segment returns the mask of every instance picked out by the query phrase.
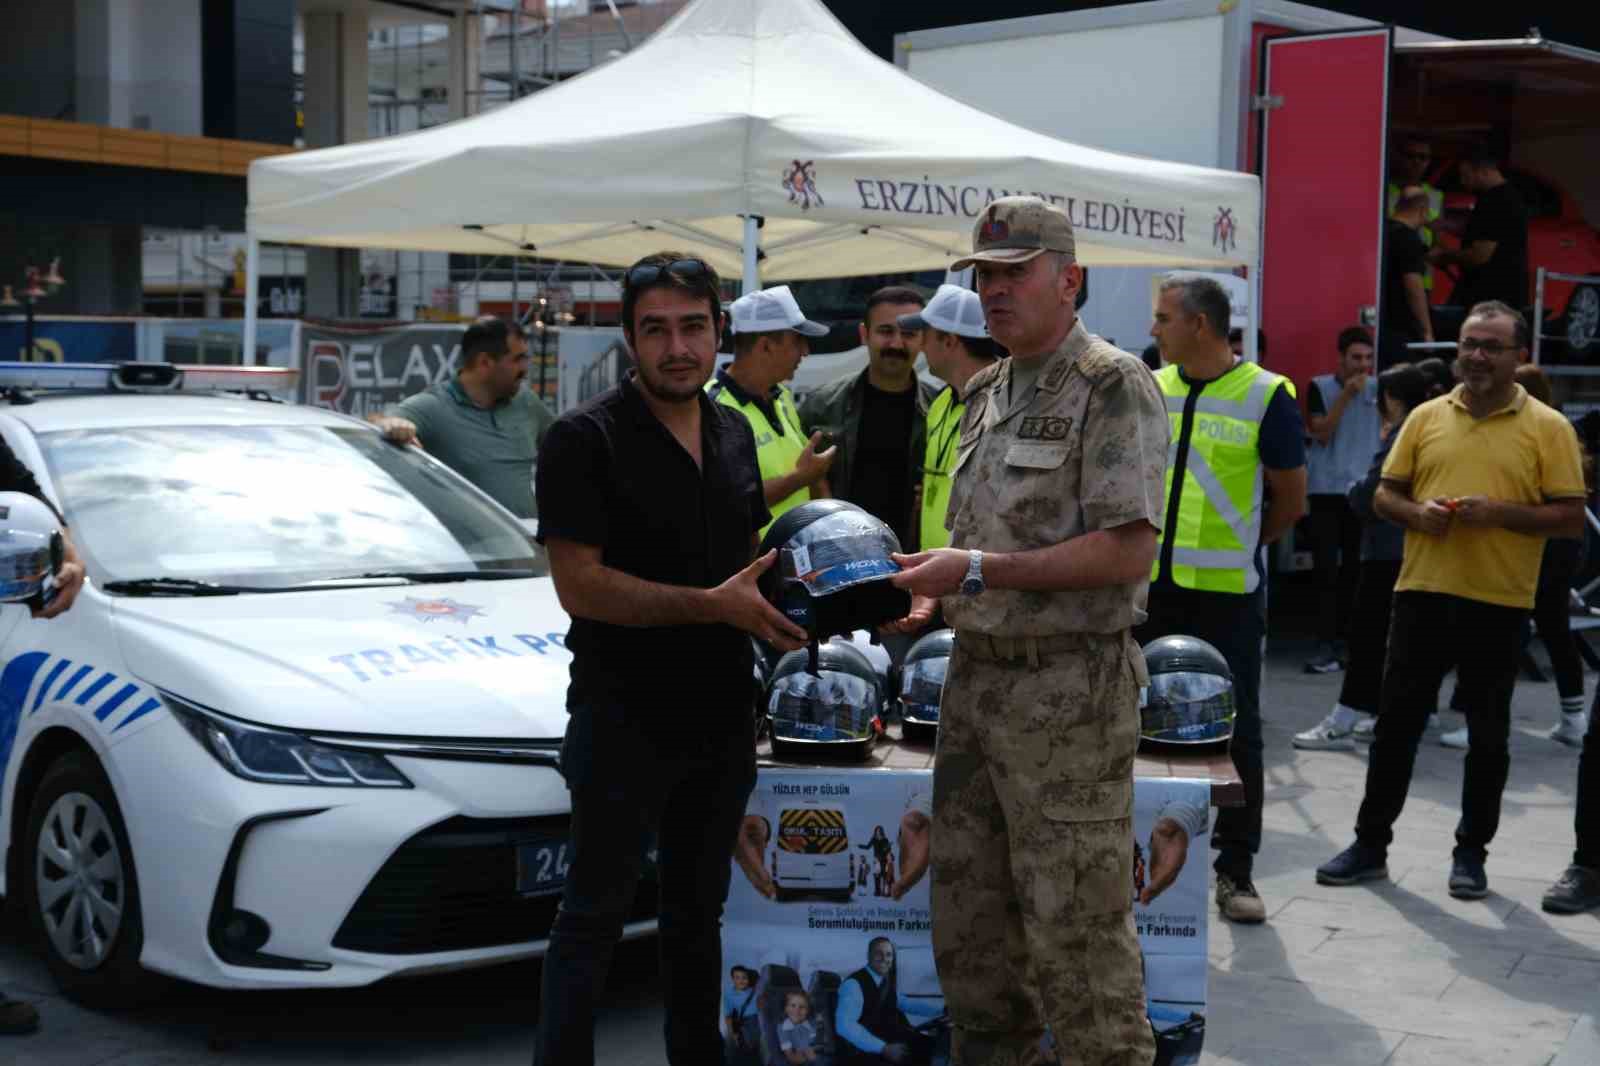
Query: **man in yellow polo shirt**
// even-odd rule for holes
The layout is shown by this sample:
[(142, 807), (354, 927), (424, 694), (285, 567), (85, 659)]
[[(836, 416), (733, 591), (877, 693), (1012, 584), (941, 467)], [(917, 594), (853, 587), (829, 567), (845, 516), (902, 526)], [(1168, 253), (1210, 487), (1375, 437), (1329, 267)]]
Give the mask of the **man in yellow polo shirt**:
[(765, 499), (773, 521), (788, 510), (810, 499), (829, 496), (826, 478), (837, 448), (820, 449), (821, 432), (805, 437), (792, 393), (782, 383), (792, 377), (809, 351), (808, 337), (826, 336), (828, 327), (805, 318), (787, 285), (742, 295), (730, 307), (735, 356), (732, 363), (718, 372), (706, 388), (712, 400), (740, 411), (752, 425)]
[(950, 544), (946, 517), (963, 413), (965, 388), (971, 378), (1004, 354), (989, 336), (978, 293), (952, 284), (942, 284), (922, 311), (897, 317), (899, 329), (924, 331), (924, 351), (930, 372), (946, 383), (946, 388), (935, 397), (928, 410), (921, 493), (919, 548), (924, 551)]
[(1341, 885), (1387, 877), (1386, 854), (1410, 784), (1418, 743), (1445, 673), (1455, 668), (1462, 691), (1473, 694), (1466, 713), (1471, 744), (1465, 762), (1460, 814), (1448, 888), (1453, 897), (1477, 900), (1488, 893), (1484, 862), (1498, 823), (1509, 766), (1509, 717), (1523, 627), (1534, 601), (1544, 543), (1547, 538), (1583, 535), (1585, 486), (1576, 434), (1563, 415), (1529, 398), (1513, 375), (1528, 356), (1529, 327), (1522, 315), (1500, 301), (1475, 304), (1461, 328), (1458, 352), (1461, 385), (1414, 410), (1402, 426), (1383, 469), (1374, 504), (1379, 516), (1406, 528), (1402, 569), (1395, 591), (1386, 672), (1354, 845), (1317, 869), (1319, 883)]

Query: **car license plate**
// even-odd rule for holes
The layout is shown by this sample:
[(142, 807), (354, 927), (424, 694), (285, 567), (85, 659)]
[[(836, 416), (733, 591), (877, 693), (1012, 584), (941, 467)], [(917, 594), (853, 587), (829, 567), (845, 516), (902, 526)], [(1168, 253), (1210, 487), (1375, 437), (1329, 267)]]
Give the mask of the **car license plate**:
[(539, 840), (517, 844), (517, 861), (516, 892), (526, 896), (538, 896), (558, 893), (563, 889), (570, 864), (571, 846), (569, 840)]

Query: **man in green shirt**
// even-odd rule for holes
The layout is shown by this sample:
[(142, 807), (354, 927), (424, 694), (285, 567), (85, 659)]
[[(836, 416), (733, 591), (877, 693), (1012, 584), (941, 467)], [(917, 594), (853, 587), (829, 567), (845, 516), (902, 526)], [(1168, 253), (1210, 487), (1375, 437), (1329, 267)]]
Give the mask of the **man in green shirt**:
[(923, 349), (930, 371), (948, 385), (933, 401), (928, 410), (920, 508), (920, 548), (925, 551), (950, 544), (946, 515), (964, 408), (964, 388), (973, 376), (1004, 354), (989, 336), (978, 293), (952, 284), (943, 284), (921, 312), (899, 316), (897, 323), (901, 329), (925, 331)]
[(409, 397), (382, 414), (368, 416), (392, 443), (419, 445), (522, 519), (538, 516), (532, 485), (539, 443), (556, 416), (524, 384), (530, 363), (525, 333), (520, 325), (490, 315), (474, 321), (460, 341), (460, 363), (456, 376)]

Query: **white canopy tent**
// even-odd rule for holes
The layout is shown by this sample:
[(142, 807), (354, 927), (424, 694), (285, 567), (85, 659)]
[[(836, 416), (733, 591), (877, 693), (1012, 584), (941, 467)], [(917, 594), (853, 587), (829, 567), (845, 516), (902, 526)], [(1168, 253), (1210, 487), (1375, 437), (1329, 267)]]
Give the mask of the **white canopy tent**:
[(699, 255), (725, 275), (741, 275), (747, 289), (767, 281), (943, 268), (968, 249), (973, 221), (991, 198), (1014, 193), (1039, 194), (1066, 207), (1076, 227), (1078, 260), (1087, 265), (1226, 267), (1259, 265), (1260, 188), (1254, 176), (1095, 150), (1019, 127), (939, 93), (865, 50), (817, 0), (696, 0), (633, 53), (497, 110), (416, 133), (255, 161), (249, 170), (245, 353), (253, 360), (260, 241), (528, 256), (622, 266), (664, 246)]

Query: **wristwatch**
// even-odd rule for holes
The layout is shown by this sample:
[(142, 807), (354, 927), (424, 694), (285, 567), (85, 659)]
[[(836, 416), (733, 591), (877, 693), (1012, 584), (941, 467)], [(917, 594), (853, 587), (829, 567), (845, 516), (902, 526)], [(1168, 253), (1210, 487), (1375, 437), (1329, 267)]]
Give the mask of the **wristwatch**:
[(969, 597), (975, 596), (985, 591), (986, 587), (981, 568), (982, 552), (975, 549), (969, 551), (969, 566), (965, 576), (960, 586), (960, 593)]

